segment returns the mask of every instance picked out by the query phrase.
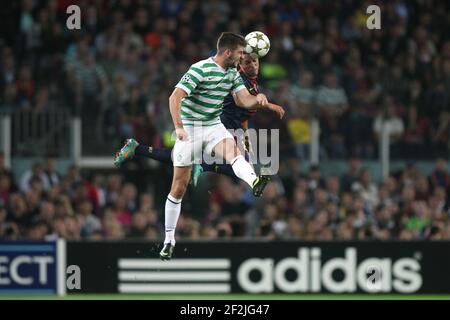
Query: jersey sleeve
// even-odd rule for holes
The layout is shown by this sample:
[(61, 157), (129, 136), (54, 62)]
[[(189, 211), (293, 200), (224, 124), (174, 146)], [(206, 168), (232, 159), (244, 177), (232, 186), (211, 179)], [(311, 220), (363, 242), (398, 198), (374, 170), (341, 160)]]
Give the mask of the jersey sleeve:
[(236, 72), (236, 74), (234, 78), (232, 89), (233, 93), (236, 93), (243, 89), (247, 88), (246, 87), (241, 76), (239, 72)]
[(175, 87), (179, 88), (185, 91), (188, 95), (192, 93), (197, 86), (203, 81), (203, 73), (201, 69), (197, 67), (193, 66), (192, 65), (189, 69), (183, 76)]

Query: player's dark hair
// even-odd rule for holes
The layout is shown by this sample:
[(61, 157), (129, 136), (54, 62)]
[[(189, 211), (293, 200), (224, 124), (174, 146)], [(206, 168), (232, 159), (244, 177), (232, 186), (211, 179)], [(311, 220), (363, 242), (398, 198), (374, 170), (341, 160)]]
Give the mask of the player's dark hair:
[(225, 50), (227, 49), (234, 50), (239, 46), (245, 47), (246, 46), (246, 42), (244, 37), (240, 35), (230, 32), (223, 32), (218, 39), (217, 44), (217, 49), (219, 53), (221, 53)]

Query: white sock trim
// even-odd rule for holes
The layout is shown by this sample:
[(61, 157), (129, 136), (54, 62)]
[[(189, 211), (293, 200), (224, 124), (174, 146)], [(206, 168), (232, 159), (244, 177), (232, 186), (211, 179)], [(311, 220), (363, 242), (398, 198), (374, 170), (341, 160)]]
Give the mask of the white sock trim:
[(174, 197), (169, 194), (167, 198), (173, 203), (176, 204), (178, 204), (182, 202), (182, 199), (178, 199)]
[(233, 166), (233, 165), (239, 158), (243, 158), (243, 156), (241, 155), (239, 155), (237, 156), (230, 161), (230, 165)]

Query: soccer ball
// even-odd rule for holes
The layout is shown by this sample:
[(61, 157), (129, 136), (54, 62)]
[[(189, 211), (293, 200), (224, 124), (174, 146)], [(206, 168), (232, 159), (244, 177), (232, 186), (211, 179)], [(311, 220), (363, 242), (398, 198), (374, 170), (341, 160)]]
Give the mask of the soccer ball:
[(269, 51), (270, 47), (270, 42), (268, 37), (263, 33), (259, 31), (253, 31), (245, 36), (245, 41), (246, 39), (247, 44), (245, 48), (246, 53), (249, 53), (252, 58), (261, 58), (265, 56)]

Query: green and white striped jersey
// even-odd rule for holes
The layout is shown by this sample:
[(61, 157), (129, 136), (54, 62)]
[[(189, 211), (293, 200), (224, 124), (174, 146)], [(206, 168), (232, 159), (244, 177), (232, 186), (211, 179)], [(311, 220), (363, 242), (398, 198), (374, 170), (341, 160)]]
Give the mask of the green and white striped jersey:
[(226, 70), (220, 66), (211, 58), (200, 61), (192, 65), (179, 82), (176, 87), (185, 91), (188, 95), (181, 101), (181, 117), (183, 124), (189, 126), (199, 122), (205, 126), (215, 125), (221, 123), (219, 115), (222, 111), (224, 98), (231, 92), (237, 92), (246, 88), (240, 75), (236, 68), (229, 68)]

